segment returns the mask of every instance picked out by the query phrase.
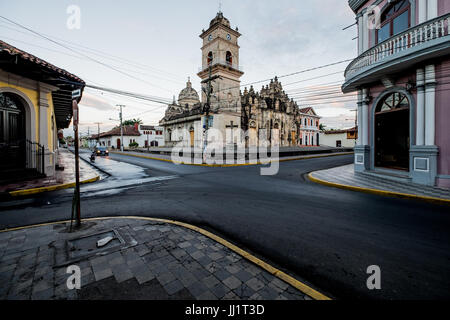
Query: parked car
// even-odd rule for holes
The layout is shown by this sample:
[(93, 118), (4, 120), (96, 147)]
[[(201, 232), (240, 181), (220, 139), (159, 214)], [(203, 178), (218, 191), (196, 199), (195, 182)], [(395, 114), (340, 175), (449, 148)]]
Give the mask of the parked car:
[(109, 152), (107, 148), (108, 147), (100, 146), (98, 147), (97, 147), (95, 152), (97, 156), (109, 156)]

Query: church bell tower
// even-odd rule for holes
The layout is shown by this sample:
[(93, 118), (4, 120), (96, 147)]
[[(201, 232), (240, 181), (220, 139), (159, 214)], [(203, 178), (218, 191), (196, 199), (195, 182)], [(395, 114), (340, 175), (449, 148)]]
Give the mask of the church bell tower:
[[(218, 12), (215, 18), (211, 21), (208, 29), (202, 31), (200, 37), (203, 41), (202, 52), (202, 66), (201, 70), (198, 74), (202, 81), (202, 87), (206, 86), (206, 80), (211, 76), (219, 76), (212, 84), (213, 90), (211, 98), (211, 106), (213, 111), (226, 110), (234, 110), (239, 112), (240, 108), (240, 78), (244, 74), (239, 66), (239, 51), (238, 38), (242, 35), (238, 32), (238, 28), (232, 29), (228, 19), (224, 17), (222, 12)], [(206, 103), (206, 94), (202, 91), (202, 101)]]

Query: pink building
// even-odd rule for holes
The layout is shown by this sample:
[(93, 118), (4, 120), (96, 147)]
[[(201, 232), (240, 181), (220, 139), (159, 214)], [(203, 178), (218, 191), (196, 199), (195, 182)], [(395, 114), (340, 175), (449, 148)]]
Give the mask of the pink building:
[(358, 91), (358, 139), (355, 151), (355, 171), (367, 171), (408, 182), (445, 187), (450, 187), (450, 127), (448, 123), (450, 119), (450, 0), (349, 0), (350, 7), (355, 12), (358, 31), (358, 56), (347, 68), (345, 74), (346, 79), (342, 89), (344, 93)]

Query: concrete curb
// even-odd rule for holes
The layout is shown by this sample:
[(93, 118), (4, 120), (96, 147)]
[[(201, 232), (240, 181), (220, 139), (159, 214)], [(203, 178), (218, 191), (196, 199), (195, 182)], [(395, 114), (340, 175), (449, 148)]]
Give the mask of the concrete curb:
[(336, 183), (324, 180), (318, 178), (313, 176), (313, 172), (308, 174), (308, 179), (313, 182), (326, 186), (365, 193), (391, 197), (395, 197), (399, 198), (419, 200), (433, 203), (450, 205), (450, 200), (432, 197), (427, 196), (423, 196), (411, 194), (389, 191), (378, 189), (359, 187), (355, 186)]
[[(228, 167), (251, 166), (262, 165), (267, 165), (272, 162), (262, 163), (262, 162), (239, 164), (221, 164), (223, 165), (218, 164), (214, 165), (206, 164), (196, 164), (173, 161), (168, 159), (164, 159), (141, 155), (131, 154), (119, 152), (110, 152), (113, 154), (136, 157), (137, 158), (141, 158), (166, 162), (182, 165), (200, 166), (207, 167), (219, 167), (223, 168)], [(312, 159), (346, 155), (351, 155), (355, 152), (343, 152), (341, 153), (336, 153), (319, 155), (305, 156), (295, 158), (285, 159), (279, 159), (279, 162), (284, 162), (302, 160)]]
[[(219, 243), (252, 263), (257, 265), (274, 276), (294, 287), (298, 290), (307, 295), (315, 300), (330, 300), (332, 299), (296, 279), (280, 270), (272, 266), (244, 250), (222, 238), (208, 231), (190, 224), (172, 220), (145, 217), (127, 216), (119, 216), (117, 217), (103, 217), (83, 219), (81, 221), (91, 221), (113, 219), (126, 219), (143, 220), (170, 224), (180, 226), (197, 232)], [(0, 233), (8, 232), (32, 228), (59, 224), (70, 223), (69, 219), (64, 221), (54, 222), (34, 225), (1, 230)]]
[[(74, 188), (76, 184), (75, 182), (71, 182), (73, 183), (69, 183), (51, 186), (45, 187), (36, 188), (21, 190), (9, 192), (9, 195), (13, 196), (13, 197), (30, 195), (47, 192), (65, 189), (72, 188)], [(80, 184), (86, 184), (95, 182), (99, 180), (100, 180), (100, 176), (96, 176), (96, 177), (82, 181), (80, 181)]]

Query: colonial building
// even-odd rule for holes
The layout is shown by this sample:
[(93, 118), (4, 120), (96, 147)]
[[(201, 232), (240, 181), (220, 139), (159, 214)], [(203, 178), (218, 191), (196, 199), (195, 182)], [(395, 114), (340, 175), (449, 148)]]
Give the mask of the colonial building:
[[(269, 85), (263, 86), (260, 92), (256, 92), (252, 87), (241, 92), (240, 87), (240, 79), (244, 73), (239, 64), (239, 49), (238, 40), (241, 35), (237, 28), (232, 29), (229, 21), (220, 11), (211, 22), (208, 30), (203, 30), (200, 36), (203, 42), (202, 49), (202, 66), (198, 75), (202, 81), (201, 101), (198, 93), (188, 79), (186, 88), (181, 91), (178, 97), (178, 102), (174, 99), (173, 103), (168, 106), (164, 117), (159, 124), (165, 128), (165, 144), (169, 147), (176, 145), (201, 148), (204, 140), (204, 130), (207, 121), (209, 128), (215, 129), (222, 134), (224, 145), (234, 145), (241, 142), (248, 146), (258, 146), (258, 138), (263, 134), (272, 145), (287, 146), (314, 146), (319, 145), (319, 118), (312, 108), (299, 109), (298, 105), (284, 92), (281, 84), (276, 77)], [(209, 104), (210, 108), (208, 120), (205, 114), (205, 106), (208, 101), (208, 79), (213, 79)], [(241, 132), (247, 132), (247, 138), (241, 137)], [(215, 138), (210, 136), (208, 140)]]
[(356, 144), (357, 134), (357, 129), (355, 126), (354, 128), (339, 130), (329, 130), (320, 132), (320, 137), (321, 145), (325, 146), (341, 148), (340, 147), (350, 148), (354, 148)]
[[(114, 149), (121, 149), (122, 140), (122, 136), (121, 132), (120, 127), (116, 127), (111, 130), (107, 132), (100, 133), (100, 135), (93, 135), (90, 140), (94, 142), (97, 142), (96, 145), (103, 146)], [(138, 142), (138, 140), (141, 135), (138, 129), (138, 124), (132, 126), (124, 126), (122, 131), (123, 135), (123, 144), (124, 148), (130, 147), (130, 144)]]
[(350, 0), (349, 4), (355, 13), (358, 29), (358, 49), (359, 55), (347, 68), (345, 74), (346, 79), (342, 89), (344, 93), (357, 91), (359, 96), (358, 111), (358, 139), (355, 151), (355, 171), (369, 171), (383, 175), (422, 184), (450, 187), (450, 130), (448, 125), (450, 93), (449, 77), (450, 63), (450, 40), (449, 33), (450, 11), (450, 0), (400, 0), (396, 1), (380, 0)]
[(138, 141), (140, 147), (163, 147), (164, 145), (164, 128), (159, 126), (140, 125), (139, 128), (141, 135)]
[[(135, 125), (125, 126), (123, 128), (123, 144), (124, 148), (128, 148), (132, 144), (136, 144), (137, 142), (139, 148), (156, 147), (160, 147), (164, 146), (164, 128), (157, 126), (140, 125), (136, 123)], [(91, 136), (89, 145), (92, 147), (97, 145), (101, 146), (105, 146), (112, 149), (121, 149), (121, 145), (122, 137), (120, 127), (114, 127), (112, 130)]]
[(58, 129), (68, 128), (72, 118), (72, 91), (84, 88), (85, 84), (80, 78), (39, 58), (1, 41), (0, 42), (0, 180), (4, 182), (22, 179), (31, 179), (40, 176), (50, 176), (54, 174), (58, 156)]

